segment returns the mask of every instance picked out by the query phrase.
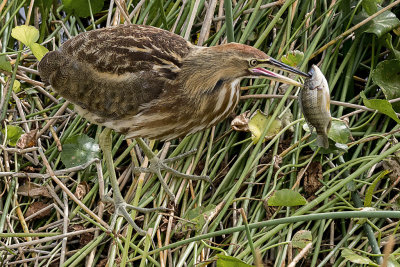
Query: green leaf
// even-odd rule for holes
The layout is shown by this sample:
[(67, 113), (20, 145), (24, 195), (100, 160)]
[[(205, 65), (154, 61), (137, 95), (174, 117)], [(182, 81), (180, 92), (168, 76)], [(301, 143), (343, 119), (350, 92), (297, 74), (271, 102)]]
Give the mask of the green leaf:
[(219, 267), (252, 267), (252, 265), (247, 264), (244, 262), (234, 257), (225, 255), (223, 254), (217, 254), (217, 259), (216, 266)]
[[(272, 116), (267, 116), (259, 110), (257, 110), (255, 114), (251, 118), (248, 124), (248, 126), (252, 134), (252, 139), (254, 144), (256, 144), (260, 138), (271, 117)], [(280, 119), (275, 119), (272, 123), (265, 137), (266, 140), (269, 140), (273, 138), (282, 128), (282, 123)]]
[(61, 160), (67, 168), (74, 167), (85, 163), (100, 156), (100, 152), (99, 145), (95, 141), (95, 140), (83, 134), (80, 134), (67, 138), (63, 145), (63, 149), (61, 153)]
[(378, 176), (368, 188), (365, 195), (364, 206), (367, 207), (371, 207), (372, 201), (373, 191), (374, 193), (375, 188), (379, 181), (389, 173), (391, 172), (388, 170), (383, 170)]
[(332, 120), (332, 122), (330, 130), (328, 134), (328, 137), (334, 141), (338, 143), (345, 144), (348, 142), (350, 135), (350, 131), (346, 124), (342, 121), (336, 120)]
[(345, 258), (347, 260), (353, 263), (360, 264), (370, 264), (375, 266), (379, 266), (378, 265), (368, 258), (363, 256), (361, 256), (355, 253), (351, 250), (347, 248), (344, 248), (342, 251), (341, 256)]
[[(388, 100), (398, 98), (400, 97), (400, 60), (387, 60), (379, 63), (373, 71), (372, 74), (372, 78), (375, 84), (377, 84), (381, 88), (385, 95)], [(400, 112), (400, 103), (393, 103), (393, 110)]]
[(8, 61), (7, 60), (5, 55), (1, 55), (0, 58), (0, 69), (4, 70), (8, 72), (12, 72), (12, 67), (10, 62)]
[(283, 190), (278, 190), (269, 198), (267, 202), (269, 206), (296, 206), (308, 204), (305, 198), (299, 193), (295, 191), (288, 189), (281, 189)]
[[(21, 136), (24, 132), (22, 128), (18, 126), (8, 125), (6, 126), (7, 132), (7, 143), (11, 146), (16, 146), (16, 144)], [(2, 132), (5, 137), (5, 129), (2, 129)]]
[(362, 5), (364, 9), (368, 15), (371, 15), (377, 12), (378, 12), (378, 5), (377, 1), (373, 0), (363, 0), (362, 3)]
[[(362, 26), (361, 31), (375, 34), (378, 38), (389, 32), (394, 29), (400, 25), (400, 21), (396, 16), (395, 14), (389, 11), (386, 11), (381, 14), (372, 20), (363, 27)], [(366, 11), (362, 11), (354, 17), (353, 21), (354, 25), (360, 22), (369, 17), (369, 16)]]
[(215, 211), (216, 206), (212, 204), (211, 204), (207, 206), (200, 206), (189, 210), (185, 217), (185, 219), (186, 219), (193, 223), (191, 223), (184, 224), (185, 229), (189, 228), (193, 228), (193, 224), (196, 230), (199, 231), (202, 229), (208, 218), (211, 214), (211, 213)]
[(304, 57), (304, 53), (300, 51), (296, 50), (292, 51), (291, 50), (288, 54), (281, 57), (281, 61), (286, 64), (293, 67), (298, 66), (302, 61)]
[(298, 230), (300, 231), (296, 232), (292, 239), (292, 246), (298, 248), (302, 249), (308, 244), (311, 242), (312, 242), (312, 236), (311, 231), (307, 230)]
[(34, 55), (37, 59), (39, 62), (42, 59), (45, 54), (49, 52), (49, 50), (45, 47), (37, 43), (33, 43), (30, 47), (31, 50)]
[[(90, 16), (90, 11), (89, 4), (88, 0), (62, 0), (62, 2), (64, 6), (64, 10), (69, 13), (73, 13), (77, 16), (82, 17), (86, 17)], [(102, 10), (104, 4), (104, 0), (90, 0), (91, 10), (92, 8), (92, 13), (95, 14)]]
[[(346, 144), (335, 142), (330, 139), (329, 140), (329, 148), (327, 148), (319, 147), (316, 142), (312, 142), (310, 145), (310, 147), (313, 151), (317, 151), (319, 148), (319, 154), (326, 154), (335, 153), (333, 154), (346, 152), (348, 151), (348, 147)], [(318, 134), (314, 131), (311, 135), (310, 140), (316, 139), (317, 135)], [(330, 137), (328, 133), (329, 139)], [(303, 128), (305, 128), (304, 125)]]
[(13, 86), (13, 90), (15, 94), (16, 93), (20, 92), (21, 88), (20, 89), (21, 85), (20, 82), (18, 80), (14, 80)]
[(24, 45), (29, 47), (39, 39), (39, 31), (33, 26), (21, 25), (23, 26), (18, 26), (14, 28), (13, 28), (11, 33), (12, 37), (23, 43)]
[(392, 107), (392, 105), (386, 100), (380, 99), (376, 99), (368, 100), (365, 95), (364, 92), (360, 92), (360, 96), (363, 98), (363, 102), (366, 107), (377, 110), (382, 113), (390, 117), (398, 123), (400, 123), (400, 120), (398, 119), (396, 114)]

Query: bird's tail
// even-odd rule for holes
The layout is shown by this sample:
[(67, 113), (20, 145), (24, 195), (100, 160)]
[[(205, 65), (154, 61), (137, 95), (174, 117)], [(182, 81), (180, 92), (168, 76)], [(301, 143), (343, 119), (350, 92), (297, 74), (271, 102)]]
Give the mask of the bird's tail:
[(329, 148), (329, 140), (327, 135), (325, 134), (318, 134), (316, 140), (317, 145), (320, 147), (322, 147), (326, 149)]
[(46, 85), (50, 85), (51, 83), (52, 78), (59, 72), (61, 66), (63, 66), (65, 62), (64, 63), (65, 60), (63, 56), (60, 52), (56, 50), (57, 51), (52, 51), (46, 54), (39, 63), (38, 66), (38, 70), (42, 80), (45, 84)]

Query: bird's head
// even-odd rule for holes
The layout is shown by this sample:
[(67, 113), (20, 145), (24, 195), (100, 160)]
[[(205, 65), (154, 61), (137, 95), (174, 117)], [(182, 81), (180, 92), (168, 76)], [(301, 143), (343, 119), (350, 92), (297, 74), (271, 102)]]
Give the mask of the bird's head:
[(305, 77), (309, 77), (310, 75), (287, 65), (267, 55), (263, 52), (253, 47), (236, 43), (230, 43), (224, 45), (216, 46), (207, 48), (207, 53), (212, 56), (208, 60), (209, 64), (217, 65), (223, 76), (242, 78), (263, 78), (297, 86), (302, 87), (304, 86), (302, 84), (288, 77), (279, 74), (271, 70), (265, 68), (280, 70)]

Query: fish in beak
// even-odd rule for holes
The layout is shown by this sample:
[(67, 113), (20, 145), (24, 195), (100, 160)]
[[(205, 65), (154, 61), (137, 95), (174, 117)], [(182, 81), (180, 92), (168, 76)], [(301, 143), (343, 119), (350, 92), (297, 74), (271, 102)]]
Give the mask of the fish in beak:
[(290, 78), (266, 69), (264, 68), (269, 68), (281, 70), (307, 78), (309, 78), (310, 74), (301, 71), (295, 68), (289, 66), (279, 61), (272, 58), (267, 58), (269, 59), (257, 60), (257, 64), (254, 67), (250, 68), (250, 72), (257, 77), (262, 77), (279, 82), (289, 84), (300, 87), (303, 87), (304, 85)]

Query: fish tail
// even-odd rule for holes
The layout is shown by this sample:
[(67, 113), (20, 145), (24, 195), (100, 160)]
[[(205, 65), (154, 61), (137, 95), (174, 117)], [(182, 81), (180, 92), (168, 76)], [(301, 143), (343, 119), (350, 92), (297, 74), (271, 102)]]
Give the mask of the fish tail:
[(320, 147), (322, 147), (326, 149), (329, 148), (329, 140), (327, 135), (318, 134), (316, 140), (317, 145)]

